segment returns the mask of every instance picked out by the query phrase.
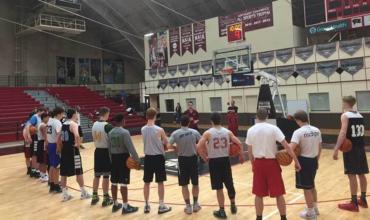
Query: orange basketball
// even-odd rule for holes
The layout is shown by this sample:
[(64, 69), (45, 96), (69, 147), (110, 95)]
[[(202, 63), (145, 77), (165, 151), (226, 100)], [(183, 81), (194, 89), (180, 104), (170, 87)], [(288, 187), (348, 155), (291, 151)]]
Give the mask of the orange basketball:
[(346, 152), (347, 152), (351, 151), (352, 147), (352, 143), (351, 140), (346, 138), (343, 142), (339, 149), (340, 150), (345, 153)]
[(299, 145), (297, 145), (297, 146), (294, 150), (295, 155), (298, 156), (301, 154), (301, 149)]
[(132, 157), (130, 157), (126, 160), (126, 164), (127, 168), (132, 169), (134, 169), (139, 170), (140, 168), (140, 164), (135, 161)]
[(235, 144), (236, 143), (231, 143), (230, 146), (229, 151), (229, 155), (232, 157), (238, 156), (240, 154), (240, 150), (241, 150), (239, 145)]
[(29, 129), (30, 135), (35, 135), (37, 132), (37, 128), (34, 126), (30, 126)]
[(281, 150), (276, 154), (276, 158), (278, 162), (281, 166), (287, 166), (291, 164), (293, 159), (292, 158), (286, 151), (287, 150)]

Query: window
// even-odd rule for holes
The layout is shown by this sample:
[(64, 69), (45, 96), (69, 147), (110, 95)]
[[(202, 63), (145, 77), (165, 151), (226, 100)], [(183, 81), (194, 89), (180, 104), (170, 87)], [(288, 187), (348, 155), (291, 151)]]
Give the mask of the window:
[(311, 111), (330, 111), (330, 106), (329, 93), (310, 93), (309, 96), (310, 107)]
[(210, 100), (211, 112), (222, 112), (222, 101), (221, 97), (211, 97)]
[[(274, 101), (275, 108), (277, 112), (282, 112), (282, 107), (280, 102), (279, 97), (277, 94), (274, 98), (273, 103)], [(281, 94), (282, 103), (284, 106), (285, 111), (287, 111), (287, 99), (285, 94)]]
[(246, 112), (251, 113), (256, 113), (257, 109), (258, 96), (254, 95), (256, 96), (246, 96)]
[(357, 103), (357, 107), (359, 111), (370, 111), (370, 91), (357, 91), (356, 94)]
[(196, 99), (194, 98), (187, 98), (186, 101), (186, 110), (188, 107), (188, 103), (191, 102), (193, 103), (193, 108), (196, 109), (197, 109), (196, 103)]
[(166, 101), (165, 99), (166, 111), (167, 112), (174, 112), (174, 100), (172, 99), (167, 99)]

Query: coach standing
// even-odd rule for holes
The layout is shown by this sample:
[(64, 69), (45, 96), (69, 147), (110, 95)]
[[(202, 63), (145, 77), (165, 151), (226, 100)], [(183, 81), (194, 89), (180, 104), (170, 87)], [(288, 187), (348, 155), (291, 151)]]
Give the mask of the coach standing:
[(300, 171), (300, 165), (295, 154), (289, 146), (282, 131), (277, 127), (266, 122), (268, 115), (267, 109), (258, 109), (257, 114), (257, 123), (248, 130), (247, 134), (246, 143), (248, 146), (248, 150), (249, 158), (252, 164), (253, 176), (253, 194), (255, 194), (255, 204), (257, 220), (262, 220), (263, 204), (263, 197), (269, 196), (276, 198), (277, 206), (281, 216), (281, 220), (286, 220), (286, 208), (284, 196), (285, 193), (285, 189), (281, 173), (281, 168), (276, 159), (277, 147), (276, 142), (280, 142), (286, 150), (293, 158), (296, 170)]
[(184, 113), (185, 115), (189, 117), (190, 121), (189, 128), (194, 129), (198, 131), (199, 131), (198, 125), (199, 121), (199, 115), (198, 111), (193, 108), (193, 103), (194, 102), (190, 101), (188, 103), (188, 108)]

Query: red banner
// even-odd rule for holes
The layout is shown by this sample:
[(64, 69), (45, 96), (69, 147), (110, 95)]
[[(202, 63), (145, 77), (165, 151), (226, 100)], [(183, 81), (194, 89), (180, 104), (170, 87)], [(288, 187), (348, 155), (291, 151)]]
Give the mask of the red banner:
[(273, 15), (272, 2), (270, 4), (253, 8), (250, 8), (243, 11), (234, 13), (230, 15), (218, 17), (219, 27), (219, 36), (221, 37), (227, 35), (227, 26), (239, 22), (243, 22), (245, 26), (245, 31), (250, 31), (262, 28), (273, 26)]
[(370, 0), (326, 0), (326, 11), (327, 21), (331, 21), (346, 18), (354, 17), (369, 14), (370, 12)]
[(199, 21), (201, 22), (193, 23), (194, 47), (194, 51), (196, 54), (198, 50), (201, 49), (206, 52), (206, 37), (205, 22), (203, 21)]
[(192, 55), (193, 53), (193, 49), (192, 24), (188, 24), (181, 27), (181, 43), (182, 55), (184, 55), (188, 50)]
[(170, 50), (170, 57), (171, 57), (175, 54), (179, 55), (180, 57), (180, 35), (179, 28), (174, 28), (169, 30), (169, 34)]

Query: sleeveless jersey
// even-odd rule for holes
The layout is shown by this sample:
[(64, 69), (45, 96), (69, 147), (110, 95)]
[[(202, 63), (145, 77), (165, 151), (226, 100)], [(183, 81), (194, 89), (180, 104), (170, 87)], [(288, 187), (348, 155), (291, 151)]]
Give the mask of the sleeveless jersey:
[(60, 130), (62, 126), (61, 122), (58, 119), (54, 118), (50, 118), (47, 124), (47, 137), (48, 143), (56, 143), (57, 139), (57, 134)]
[(63, 148), (73, 148), (75, 144), (75, 138), (74, 134), (70, 131), (70, 121), (66, 121), (62, 126), (61, 133), (61, 138), (63, 146)]
[(211, 128), (207, 131), (210, 133), (210, 138), (208, 141), (207, 146), (208, 154), (208, 158), (212, 158), (229, 157), (229, 151), (230, 143), (229, 130), (225, 128), (221, 127), (222, 128)]
[(42, 122), (38, 125), (37, 129), (38, 131), (37, 135), (38, 133), (38, 140), (41, 141), (45, 140), (46, 137), (43, 135), (40, 129), (41, 125), (45, 125), (45, 129), (47, 129), (46, 124)]
[(141, 130), (141, 132), (143, 137), (144, 147), (144, 151), (145, 155), (164, 155), (165, 153), (163, 144), (160, 136), (160, 132), (161, 128), (155, 125), (151, 126), (150, 126), (145, 125)]
[(348, 119), (348, 124), (346, 136), (347, 139), (351, 140), (353, 146), (356, 147), (363, 148), (365, 145), (364, 139), (365, 129), (363, 116), (358, 112), (353, 111), (353, 112), (348, 111), (350, 112), (345, 112), (344, 114)]
[(107, 122), (97, 121), (93, 124), (92, 130), (92, 134), (94, 143), (96, 148), (103, 148), (107, 149), (109, 144), (108, 139), (108, 135), (105, 130), (105, 126), (108, 124)]

